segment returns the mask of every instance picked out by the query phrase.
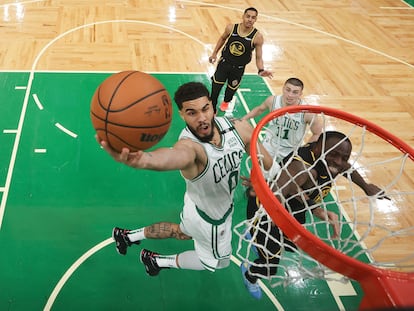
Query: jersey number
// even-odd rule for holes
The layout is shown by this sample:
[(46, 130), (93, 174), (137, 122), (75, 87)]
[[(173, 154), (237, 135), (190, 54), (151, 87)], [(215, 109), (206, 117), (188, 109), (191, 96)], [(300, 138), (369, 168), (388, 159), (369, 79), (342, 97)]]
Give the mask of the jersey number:
[(228, 182), (230, 193), (232, 193), (237, 186), (238, 185), (239, 175), (238, 171), (234, 171), (229, 174)]
[[(277, 137), (281, 137), (283, 139), (288, 139), (289, 129), (282, 129), (282, 127), (277, 127)], [(282, 130), (282, 133), (279, 132)]]

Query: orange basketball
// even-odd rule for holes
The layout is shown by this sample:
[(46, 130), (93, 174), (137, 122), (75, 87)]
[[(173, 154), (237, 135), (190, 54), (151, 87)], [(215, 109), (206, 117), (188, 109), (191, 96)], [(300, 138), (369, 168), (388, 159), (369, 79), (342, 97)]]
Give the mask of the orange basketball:
[(172, 107), (170, 95), (160, 81), (151, 75), (138, 71), (123, 71), (110, 76), (102, 82), (96, 90), (91, 101), (91, 108), (90, 113), (93, 126), (95, 129), (99, 138), (106, 141), (114, 150), (121, 151), (123, 147), (127, 147), (132, 151), (145, 150), (160, 142), (167, 132), (170, 126), (172, 117)]

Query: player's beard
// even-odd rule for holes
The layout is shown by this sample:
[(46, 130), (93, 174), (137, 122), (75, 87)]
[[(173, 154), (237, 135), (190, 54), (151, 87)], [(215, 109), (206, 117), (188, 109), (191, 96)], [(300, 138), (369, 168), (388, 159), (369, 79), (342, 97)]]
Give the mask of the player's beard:
[(190, 126), (187, 123), (187, 126), (189, 129), (191, 133), (193, 133), (194, 136), (202, 142), (207, 143), (211, 141), (214, 135), (214, 119), (211, 120), (210, 128), (211, 130), (209, 134), (204, 136), (200, 136), (195, 129)]

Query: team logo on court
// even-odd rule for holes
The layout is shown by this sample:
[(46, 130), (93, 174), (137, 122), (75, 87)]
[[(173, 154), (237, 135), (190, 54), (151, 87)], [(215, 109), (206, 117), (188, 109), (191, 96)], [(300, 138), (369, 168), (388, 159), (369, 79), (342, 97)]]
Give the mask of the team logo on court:
[(241, 42), (235, 41), (230, 44), (229, 50), (231, 54), (238, 57), (239, 56), (243, 55), (245, 52), (245, 47)]

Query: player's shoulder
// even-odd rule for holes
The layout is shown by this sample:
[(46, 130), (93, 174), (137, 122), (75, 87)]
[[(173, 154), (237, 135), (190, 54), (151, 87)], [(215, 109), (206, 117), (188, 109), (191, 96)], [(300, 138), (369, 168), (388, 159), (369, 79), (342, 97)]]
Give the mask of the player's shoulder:
[(253, 32), (255, 30), (256, 32), (253, 39), (253, 42), (258, 43), (263, 43), (264, 39), (264, 37), (262, 33), (259, 29), (255, 28), (254, 28)]
[(225, 30), (226, 33), (232, 33), (235, 26), (238, 26), (236, 25), (238, 24), (230, 23), (226, 25)]

